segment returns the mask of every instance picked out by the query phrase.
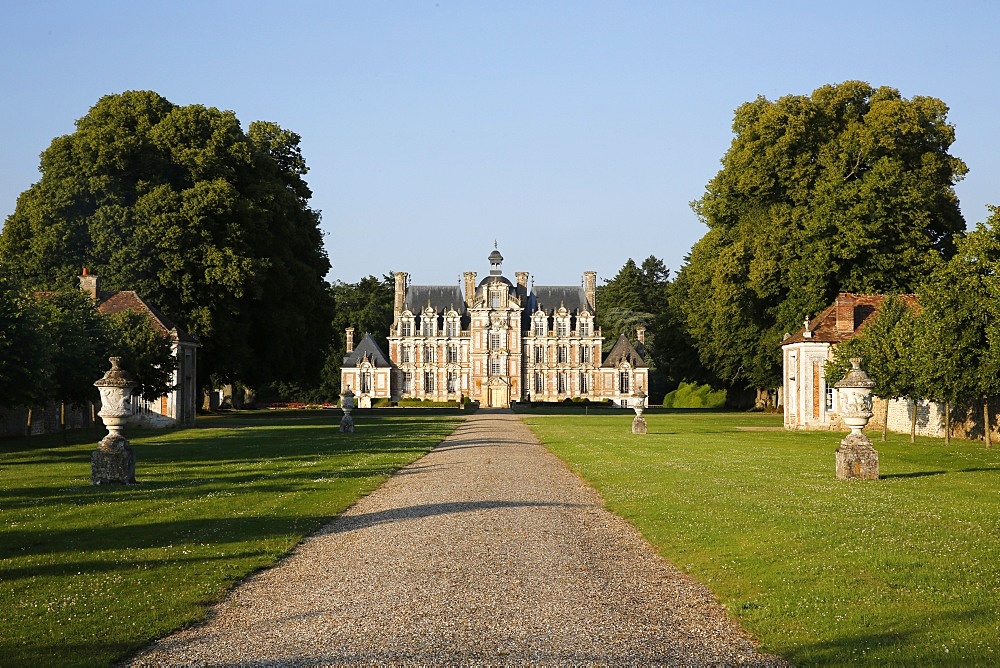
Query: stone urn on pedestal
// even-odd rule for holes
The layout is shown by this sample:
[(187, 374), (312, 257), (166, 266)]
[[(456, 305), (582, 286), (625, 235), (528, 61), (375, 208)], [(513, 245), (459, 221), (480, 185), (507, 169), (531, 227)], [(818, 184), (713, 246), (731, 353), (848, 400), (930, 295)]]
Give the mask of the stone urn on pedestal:
[(647, 396), (640, 387), (630, 396), (630, 406), (635, 411), (636, 415), (632, 422), (632, 434), (647, 434), (647, 424), (643, 414), (645, 406), (645, 401)]
[(341, 408), (344, 413), (339, 429), (340, 433), (354, 433), (354, 422), (351, 413), (355, 405), (354, 401), (355, 395), (348, 385), (347, 390), (341, 395)]
[(839, 390), (841, 419), (852, 430), (842, 441), (836, 452), (836, 475), (838, 479), (879, 479), (878, 455), (869, 438), (862, 431), (873, 415), (872, 408), (872, 388), (876, 385), (860, 366), (861, 358), (851, 358), (852, 369), (834, 386)]
[(135, 457), (128, 441), (121, 433), (124, 425), (131, 413), (131, 394), (135, 384), (128, 373), (119, 367), (121, 357), (110, 357), (111, 367), (94, 385), (99, 389), (101, 398), (101, 409), (98, 413), (108, 430), (108, 434), (100, 441), (98, 449), (92, 453), (92, 484), (135, 484)]

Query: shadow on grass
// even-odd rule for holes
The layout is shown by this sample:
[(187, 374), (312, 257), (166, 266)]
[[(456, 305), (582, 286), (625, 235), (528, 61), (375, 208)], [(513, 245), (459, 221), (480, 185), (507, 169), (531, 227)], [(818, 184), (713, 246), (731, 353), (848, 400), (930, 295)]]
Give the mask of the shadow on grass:
[[(285, 536), (295, 533), (314, 531), (331, 520), (333, 516), (314, 516), (293, 517), (236, 517), (232, 516), (203, 519), (181, 519), (116, 525), (112, 526), (51, 529), (8, 530), (4, 532), (4, 541), (0, 549), (0, 558), (9, 558), (60, 553), (126, 550), (164, 548), (193, 544), (220, 545)], [(8, 575), (5, 568), (0, 574), (0, 580), (6, 579)]]
[(949, 471), (943, 470), (937, 470), (933, 471), (913, 472), (908, 473), (886, 474), (878, 476), (882, 479), (900, 479), (915, 478), (935, 476), (950, 473)]

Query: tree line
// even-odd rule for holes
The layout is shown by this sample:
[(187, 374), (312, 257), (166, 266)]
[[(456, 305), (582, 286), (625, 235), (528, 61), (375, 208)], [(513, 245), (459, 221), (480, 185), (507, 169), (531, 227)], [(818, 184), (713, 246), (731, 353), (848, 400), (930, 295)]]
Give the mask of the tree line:
[[(969, 234), (953, 186), (968, 172), (965, 163), (948, 152), (956, 137), (943, 101), (922, 95), (904, 99), (896, 89), (850, 81), (771, 101), (760, 96), (735, 110), (732, 141), (719, 171), (691, 207), (708, 229), (674, 273), (657, 257), (628, 262), (598, 289), (598, 323), (608, 339), (646, 327), (645, 352), (653, 370), (650, 393), (655, 400), (684, 380), (725, 388), (735, 397), (780, 385), (780, 338), (831, 303), (838, 292), (919, 294), (922, 310), (946, 312), (920, 339), (951, 346), (976, 346), (986, 376), (994, 332), (985, 330), (973, 341), (966, 321), (947, 327), (957, 317), (984, 318), (995, 278), (984, 270), (996, 244), (996, 215)], [(305, 179), (307, 169), (296, 134), (270, 122), (252, 122), (245, 132), (233, 113), (199, 105), (176, 106), (152, 91), (133, 91), (102, 98), (67, 136), (56, 138), (41, 155), (41, 180), (22, 194), (0, 237), (0, 275), (20, 296), (35, 291), (71, 290), (81, 267), (88, 266), (112, 289), (134, 289), (201, 341), (198, 383), (205, 388), (236, 381), (276, 396), (322, 399), (337, 395), (346, 326), (384, 338), (392, 317), (392, 272), (350, 284), (325, 282), (330, 267)], [(940, 393), (955, 402), (994, 391), (971, 379), (966, 389)], [(4, 352), (4, 368), (19, 365), (15, 353)]]

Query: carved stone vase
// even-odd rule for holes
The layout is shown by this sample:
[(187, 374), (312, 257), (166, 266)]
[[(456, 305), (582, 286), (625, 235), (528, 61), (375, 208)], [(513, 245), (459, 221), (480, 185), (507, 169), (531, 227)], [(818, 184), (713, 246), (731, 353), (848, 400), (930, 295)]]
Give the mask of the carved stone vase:
[(108, 430), (108, 434), (99, 442), (98, 449), (92, 453), (92, 484), (135, 484), (135, 457), (128, 440), (122, 435), (122, 430), (131, 412), (131, 394), (135, 384), (128, 373), (120, 368), (120, 357), (110, 357), (111, 367), (94, 385), (99, 388), (101, 399), (101, 409), (98, 413)]
[(838, 479), (879, 479), (878, 455), (869, 438), (862, 431), (873, 415), (872, 408), (872, 389), (876, 384), (860, 366), (861, 358), (851, 358), (852, 369), (835, 386), (839, 391), (840, 401), (839, 405), (841, 418), (851, 431), (842, 441), (836, 452), (836, 475)]
[(354, 407), (354, 401), (355, 395), (348, 385), (347, 390), (342, 394), (341, 401), (341, 408), (345, 415), (341, 420), (339, 429), (340, 433), (354, 433), (354, 423), (351, 414)]

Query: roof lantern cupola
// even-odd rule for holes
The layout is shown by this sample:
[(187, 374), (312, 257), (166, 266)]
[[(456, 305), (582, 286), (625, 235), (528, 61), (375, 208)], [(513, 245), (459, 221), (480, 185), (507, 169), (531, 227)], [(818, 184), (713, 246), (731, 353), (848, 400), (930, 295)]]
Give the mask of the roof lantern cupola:
[(494, 249), (488, 257), (491, 266), (490, 275), (493, 276), (501, 276), (502, 274), (501, 265), (503, 261), (503, 257), (497, 249), (497, 243), (495, 240)]

